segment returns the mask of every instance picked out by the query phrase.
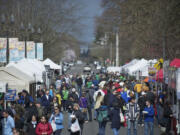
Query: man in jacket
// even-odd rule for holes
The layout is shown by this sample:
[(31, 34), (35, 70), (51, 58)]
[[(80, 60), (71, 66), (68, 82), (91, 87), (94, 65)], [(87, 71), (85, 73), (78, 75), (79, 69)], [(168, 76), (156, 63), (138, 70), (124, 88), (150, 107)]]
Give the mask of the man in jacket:
[(146, 107), (145, 107), (143, 112), (144, 116), (144, 120), (145, 126), (144, 131), (144, 135), (149, 135), (148, 131), (149, 133), (150, 131), (150, 135), (153, 135), (154, 130), (153, 132), (154, 120), (154, 109), (152, 105), (151, 106), (151, 101), (147, 100), (146, 103)]
[(13, 135), (13, 131), (15, 127), (15, 123), (13, 118), (10, 116), (8, 111), (6, 110), (4, 110), (3, 113), (3, 117), (5, 117), (1, 120), (2, 126), (3, 131), (2, 129), (2, 135)]
[(143, 111), (146, 105), (146, 99), (147, 101), (146, 94), (145, 92), (142, 92), (141, 95), (138, 100), (138, 104), (140, 108), (140, 114), (139, 118), (138, 123), (139, 124), (143, 126), (143, 115), (142, 111)]
[(81, 97), (82, 87), (83, 81), (81, 76), (78, 76), (76, 81), (79, 94)]
[(133, 135), (137, 135), (137, 123), (139, 114), (139, 110), (140, 110), (139, 106), (136, 102), (135, 97), (132, 97), (126, 107), (127, 111), (126, 112), (127, 121), (128, 129), (127, 128), (128, 135), (131, 135), (131, 128), (133, 128)]
[(52, 98), (49, 94), (49, 90), (47, 90), (45, 94), (46, 95), (43, 95), (41, 99), (42, 103), (43, 108), (44, 106), (45, 112), (46, 114), (51, 111), (50, 108), (50, 103), (52, 100)]

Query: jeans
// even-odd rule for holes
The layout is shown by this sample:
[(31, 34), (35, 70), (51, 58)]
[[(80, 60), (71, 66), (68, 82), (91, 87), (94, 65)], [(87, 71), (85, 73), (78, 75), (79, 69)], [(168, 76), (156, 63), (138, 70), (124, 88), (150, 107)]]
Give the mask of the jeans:
[(139, 114), (138, 124), (143, 124), (143, 114), (141, 110), (140, 111), (140, 116)]
[(97, 117), (97, 110), (95, 108), (94, 113), (94, 119), (98, 118)]
[(92, 111), (90, 107), (86, 108), (88, 109), (89, 121), (92, 121)]
[(78, 87), (79, 99), (81, 97), (82, 93), (82, 86), (79, 86), (78, 84), (77, 89)]
[(115, 128), (111, 129), (113, 130), (113, 134), (116, 135), (120, 134), (119, 133), (119, 129)]
[(105, 135), (105, 132), (106, 122), (99, 122), (99, 134), (97, 135)]
[(127, 123), (128, 127), (127, 130), (128, 128), (127, 135), (131, 135), (131, 130), (133, 127), (133, 135), (137, 135), (137, 121), (132, 121), (128, 120)]
[(149, 135), (149, 131), (150, 133), (150, 135), (153, 135), (154, 133), (153, 134), (154, 130), (153, 128), (154, 124), (153, 122), (145, 122), (144, 121), (145, 125), (144, 131), (145, 129), (144, 134), (145, 135)]

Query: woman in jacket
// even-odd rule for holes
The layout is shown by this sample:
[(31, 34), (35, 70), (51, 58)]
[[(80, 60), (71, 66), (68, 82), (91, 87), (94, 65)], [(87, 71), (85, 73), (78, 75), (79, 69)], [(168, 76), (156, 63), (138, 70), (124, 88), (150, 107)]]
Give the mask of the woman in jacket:
[(36, 135), (50, 135), (54, 132), (53, 131), (51, 124), (47, 122), (47, 120), (46, 116), (42, 116), (39, 124), (37, 125), (36, 130)]
[(73, 107), (73, 111), (74, 110), (72, 114), (76, 116), (74, 118), (73, 116), (71, 123), (72, 121), (72, 125), (76, 120), (77, 119), (78, 120), (80, 128), (80, 131), (76, 132), (77, 133), (72, 133), (71, 131), (71, 135), (80, 135), (81, 134), (82, 135), (83, 129), (84, 119), (85, 119), (83, 114), (80, 109), (79, 105), (75, 103)]
[(58, 99), (55, 95), (53, 98), (53, 101), (50, 103), (51, 107), (51, 111), (54, 112), (54, 108), (57, 107), (59, 108), (59, 104)]
[(35, 115), (33, 115), (32, 118), (31, 122), (28, 124), (27, 129), (27, 135), (35, 135), (36, 133), (37, 119)]
[(163, 114), (166, 129), (166, 132), (168, 135), (171, 129), (171, 120), (173, 116), (173, 114), (170, 103), (167, 101), (164, 106), (164, 116)]
[(113, 105), (113, 109), (110, 113), (111, 127), (113, 131), (114, 135), (118, 135), (119, 134), (119, 130), (121, 125), (120, 120), (120, 108), (117, 102), (116, 101)]
[(49, 120), (49, 123), (54, 123), (56, 128), (54, 131), (54, 135), (60, 135), (62, 131), (63, 127), (64, 129), (63, 124), (63, 115), (61, 111), (60, 113), (60, 109), (56, 106), (54, 109), (54, 112), (51, 116)]
[(88, 104), (86, 96), (84, 92), (83, 91), (82, 96), (79, 101), (79, 104), (82, 111), (84, 115), (86, 121), (84, 122), (87, 122), (87, 106)]

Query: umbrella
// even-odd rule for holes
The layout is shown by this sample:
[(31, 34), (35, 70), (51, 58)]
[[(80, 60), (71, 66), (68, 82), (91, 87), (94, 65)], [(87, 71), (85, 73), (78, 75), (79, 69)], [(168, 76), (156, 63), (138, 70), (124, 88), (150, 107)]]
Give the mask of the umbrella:
[(180, 59), (176, 58), (172, 61), (171, 60), (170, 66), (173, 67), (179, 68), (180, 66)]

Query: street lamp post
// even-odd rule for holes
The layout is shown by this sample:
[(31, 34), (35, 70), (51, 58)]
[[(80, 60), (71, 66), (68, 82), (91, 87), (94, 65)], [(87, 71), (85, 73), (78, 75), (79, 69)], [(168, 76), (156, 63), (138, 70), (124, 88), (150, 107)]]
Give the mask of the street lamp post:
[(21, 31), (24, 31), (24, 35), (25, 45), (25, 58), (27, 58), (27, 41), (28, 31), (30, 31), (32, 27), (31, 28), (31, 23), (28, 23), (28, 27), (25, 27), (23, 23), (22, 22), (20, 27)]
[[(1, 19), (1, 23), (5, 28), (6, 23), (7, 25), (10, 24), (8, 25), (13, 25), (15, 21), (13, 13), (10, 17), (10, 21), (8, 21), (8, 17), (6, 18), (4, 14), (2, 14)], [(5, 31), (6, 31), (7, 44), (6, 49), (6, 64), (10, 63), (9, 62), (9, 31), (7, 27)]]
[[(36, 35), (40, 35), (41, 33), (41, 31), (40, 26), (35, 32), (35, 30), (32, 26), (31, 30), (31, 34)], [(37, 60), (37, 44), (35, 44), (35, 57)], [(39, 41), (35, 41), (38, 39), (34, 39), (34, 41), (38, 42)], [(41, 37), (40, 40), (41, 42)]]

